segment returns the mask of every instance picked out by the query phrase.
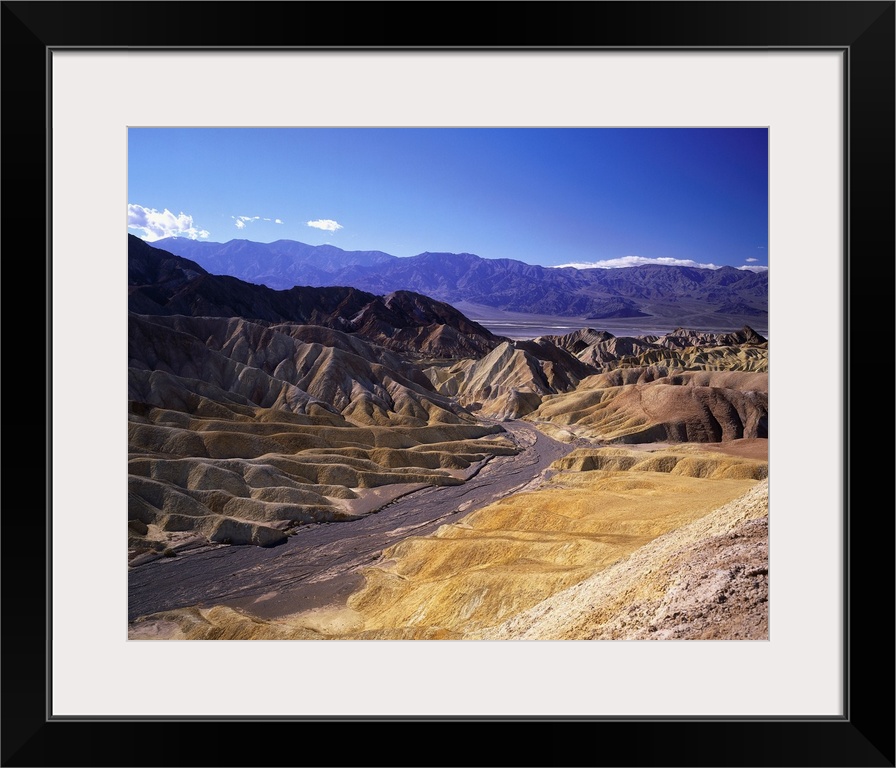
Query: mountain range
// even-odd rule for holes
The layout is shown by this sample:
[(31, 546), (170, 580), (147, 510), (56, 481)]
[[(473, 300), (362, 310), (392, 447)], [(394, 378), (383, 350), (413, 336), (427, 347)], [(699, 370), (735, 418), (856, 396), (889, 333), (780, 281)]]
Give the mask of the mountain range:
[(287, 290), (278, 290), (225, 275), (211, 274), (197, 263), (148, 244), (133, 235), (128, 235), (128, 303), (130, 312), (146, 315), (179, 315), (246, 318), (257, 321), (321, 326), (356, 335), (376, 344), (415, 357), (425, 355), (450, 358), (486, 354), (503, 340), (447, 304), (405, 291), (395, 291), (383, 297), (350, 287), (320, 287), (294, 286)]
[(330, 245), (313, 246), (286, 239), (264, 244), (241, 239), (219, 243), (166, 237), (153, 245), (191, 260), (208, 271), (281, 290), (302, 286), (349, 286), (378, 295), (407, 289), (448, 303), (466, 302), (505, 311), (596, 319), (645, 317), (668, 321), (686, 314), (704, 316), (710, 324), (734, 329), (749, 323), (762, 325), (768, 313), (768, 273), (725, 267), (714, 269), (667, 265), (648, 265), (609, 269), (603, 268), (543, 267), (509, 259), (487, 259), (470, 253), (424, 253), (403, 259), (380, 251), (346, 251)]

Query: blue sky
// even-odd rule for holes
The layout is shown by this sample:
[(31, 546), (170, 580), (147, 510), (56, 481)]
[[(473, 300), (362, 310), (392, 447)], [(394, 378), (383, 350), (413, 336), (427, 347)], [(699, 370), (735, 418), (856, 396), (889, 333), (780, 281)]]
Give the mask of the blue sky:
[(404, 257), (424, 252), (473, 253), (486, 258), (508, 258), (546, 266), (627, 266), (639, 263), (688, 263), (700, 266), (768, 267), (768, 135), (766, 129), (455, 128), (130, 128), (128, 139), (128, 231), (151, 242), (169, 235), (221, 242), (237, 238), (263, 242), (286, 239), (312, 244), (328, 243), (346, 250), (377, 250)]

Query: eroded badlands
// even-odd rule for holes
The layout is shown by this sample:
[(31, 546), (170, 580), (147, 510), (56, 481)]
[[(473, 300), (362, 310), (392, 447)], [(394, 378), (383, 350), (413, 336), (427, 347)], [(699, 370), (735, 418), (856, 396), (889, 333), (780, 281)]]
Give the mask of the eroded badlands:
[[(130, 244), (128, 559), (132, 601), (188, 570), (179, 566), (213, 554), (221, 564), (258, 546), (264, 558), (241, 557), (256, 580), (228, 591), (218, 569), (203, 595), (202, 568), (192, 569), (191, 602), (132, 617), (129, 637), (161, 639), (766, 639), (768, 631), (768, 342), (750, 329), (716, 334), (678, 329), (664, 336), (618, 337), (593, 329), (519, 342), (496, 336), (447, 305), (405, 291), (381, 297), (341, 288), (277, 291), (207, 274), (197, 265), (140, 243)], [(358, 544), (365, 556), (326, 562), (327, 547), (315, 551), (321, 570), (293, 580), (283, 559), (276, 581), (265, 584), (263, 566), (303, 530), (325, 524), (341, 558)], [(387, 516), (398, 498), (416, 504), (413, 524), (390, 524), (381, 548), (363, 549), (364, 521)], [(293, 598), (302, 586), (326, 597), (305, 608)], [(475, 476), (482, 491), (463, 499)], [(287, 583), (293, 597), (276, 600)], [(438, 489), (458, 489), (449, 501)]]

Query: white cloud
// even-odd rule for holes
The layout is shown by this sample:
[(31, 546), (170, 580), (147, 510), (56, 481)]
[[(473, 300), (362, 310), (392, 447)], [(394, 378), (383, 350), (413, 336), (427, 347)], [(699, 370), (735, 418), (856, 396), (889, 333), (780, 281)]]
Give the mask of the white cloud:
[(603, 268), (620, 268), (654, 264), (691, 267), (707, 269), (719, 269), (720, 265), (709, 263), (700, 263), (687, 259), (679, 259), (668, 257), (657, 257), (625, 256), (617, 258), (604, 260), (588, 263), (579, 262), (560, 265), (554, 268), (571, 267), (578, 269)]
[[(618, 268), (638, 266), (652, 264), (681, 266), (705, 269), (720, 269), (722, 265), (717, 265), (710, 263), (700, 263), (687, 259), (677, 259), (669, 257), (657, 257), (653, 258), (636, 256), (627, 256), (599, 261), (589, 263), (579, 262), (569, 263), (552, 267), (557, 268), (571, 267), (576, 269), (609, 268)], [(758, 272), (768, 271), (768, 267), (759, 265), (745, 265), (736, 268), (740, 270)], [(746, 262), (756, 262), (755, 258), (747, 258)]]
[(327, 231), (333, 232), (344, 227), (333, 220), (323, 219), (312, 221), (308, 221), (307, 226)]
[(245, 228), (248, 224), (260, 220), (280, 224), (284, 223), (279, 219), (272, 219), (267, 217), (253, 216), (245, 216), (242, 215), (238, 216), (231, 216), (236, 227), (241, 230)]
[(135, 204), (128, 204), (128, 228), (142, 232), (141, 238), (149, 242), (168, 237), (185, 237), (192, 239), (206, 238), (210, 235), (208, 231), (195, 227), (192, 216), (182, 213), (176, 215), (167, 209), (160, 211)]
[(758, 261), (758, 259), (750, 257), (749, 257), (744, 260), (749, 263), (750, 263)]
[(254, 221), (259, 220), (260, 217), (256, 216), (255, 217), (245, 216), (230, 216), (234, 221), (237, 228), (241, 230), (245, 228), (246, 224)]

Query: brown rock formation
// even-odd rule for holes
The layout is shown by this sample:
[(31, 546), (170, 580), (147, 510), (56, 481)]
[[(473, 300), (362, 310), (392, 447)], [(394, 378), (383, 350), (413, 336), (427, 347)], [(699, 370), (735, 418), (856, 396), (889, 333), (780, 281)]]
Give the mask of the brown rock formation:
[(590, 377), (573, 392), (549, 398), (526, 418), (541, 425), (554, 436), (561, 440), (565, 427), (574, 427), (573, 432), (566, 432), (568, 440), (576, 433), (607, 442), (626, 443), (675, 442), (715, 442), (745, 438), (768, 437), (768, 412), (767, 375), (737, 371), (713, 372), (679, 372), (669, 375), (668, 369), (654, 366), (646, 369), (627, 369)]

